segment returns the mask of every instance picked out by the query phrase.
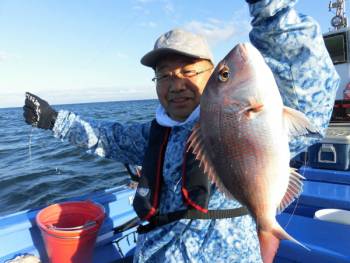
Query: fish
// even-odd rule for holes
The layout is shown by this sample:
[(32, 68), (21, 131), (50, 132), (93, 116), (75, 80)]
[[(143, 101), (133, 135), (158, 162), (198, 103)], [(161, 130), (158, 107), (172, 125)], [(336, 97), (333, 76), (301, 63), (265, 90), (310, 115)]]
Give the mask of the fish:
[(289, 235), (279, 224), (276, 219), (276, 214), (281, 212), (301, 194), (304, 178), (289, 166), (290, 154), (288, 141), (292, 137), (313, 134), (318, 134), (317, 130), (303, 113), (295, 109), (285, 106), (272, 72), (266, 63), (261, 53), (250, 43), (240, 43), (233, 48), (215, 68), (205, 87), (200, 100), (200, 113), (199, 120), (189, 137), (187, 151), (192, 151), (200, 162), (200, 166), (219, 190), (223, 192), (226, 197), (235, 199), (247, 208), (256, 223), (262, 259), (266, 263), (272, 262), (277, 250), (281, 239), (287, 239), (309, 249)]

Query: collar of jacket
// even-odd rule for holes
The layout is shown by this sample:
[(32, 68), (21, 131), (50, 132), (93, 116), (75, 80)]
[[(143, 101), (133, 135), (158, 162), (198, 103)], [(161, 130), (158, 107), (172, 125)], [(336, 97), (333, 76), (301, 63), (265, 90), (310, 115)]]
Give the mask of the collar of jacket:
[(159, 104), (156, 111), (156, 120), (158, 124), (164, 127), (172, 127), (170, 128), (177, 127), (182, 127), (191, 130), (195, 122), (197, 122), (199, 118), (200, 110), (200, 106), (197, 106), (195, 109), (186, 120), (182, 122), (176, 121), (170, 118), (163, 107)]

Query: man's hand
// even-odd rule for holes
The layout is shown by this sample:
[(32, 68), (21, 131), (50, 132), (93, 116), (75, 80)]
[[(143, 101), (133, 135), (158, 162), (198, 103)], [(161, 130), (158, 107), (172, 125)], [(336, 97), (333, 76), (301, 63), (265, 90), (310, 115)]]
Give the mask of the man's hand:
[(54, 125), (58, 113), (44, 100), (33, 94), (26, 92), (25, 97), (25, 104), (23, 107), (24, 112), (23, 113), (24, 118), (26, 123), (39, 128), (46, 129), (53, 129)]

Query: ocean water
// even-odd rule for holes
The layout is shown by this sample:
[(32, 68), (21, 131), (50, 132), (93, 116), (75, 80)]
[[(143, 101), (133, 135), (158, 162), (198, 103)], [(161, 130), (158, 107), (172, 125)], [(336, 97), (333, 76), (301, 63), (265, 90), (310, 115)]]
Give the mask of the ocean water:
[[(123, 165), (115, 161), (101, 158), (87, 153), (84, 149), (78, 148), (53, 137), (52, 132), (31, 127), (24, 122), (22, 108), (9, 108), (0, 110), (0, 216), (53, 203), (65, 199), (129, 183), (129, 177)], [(143, 100), (141, 101), (128, 101), (63, 105), (53, 106), (56, 110), (65, 109), (78, 114), (83, 118), (88, 119), (106, 120), (126, 123), (134, 121), (145, 122), (154, 118), (154, 113), (158, 102), (154, 100)]]

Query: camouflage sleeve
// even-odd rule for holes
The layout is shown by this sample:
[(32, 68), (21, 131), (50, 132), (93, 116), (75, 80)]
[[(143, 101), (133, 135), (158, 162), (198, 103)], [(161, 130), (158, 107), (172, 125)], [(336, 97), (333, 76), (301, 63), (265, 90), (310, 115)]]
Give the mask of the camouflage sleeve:
[(109, 122), (86, 121), (82, 119), (77, 115), (68, 111), (60, 111), (57, 117), (53, 130), (54, 136), (63, 140), (67, 140), (74, 145), (88, 149), (88, 153), (96, 154), (98, 156), (116, 160), (125, 163), (140, 165), (142, 164), (145, 148), (147, 146), (150, 127), (150, 123), (122, 125), (121, 123)]
[[(272, 0), (246, 1), (250, 3), (250, 12), (253, 19), (251, 23), (253, 28), (250, 34), (250, 40), (260, 51), (273, 72), (285, 105), (301, 111), (305, 113), (309, 119), (320, 132), (323, 136), (328, 125), (330, 118), (337, 88), (339, 84), (339, 78), (326, 49), (319, 25), (310, 17), (298, 13), (294, 10), (295, 0)], [(292, 157), (299, 153), (318, 139), (313, 138), (299, 137), (293, 138), (290, 142), (290, 148)]]

